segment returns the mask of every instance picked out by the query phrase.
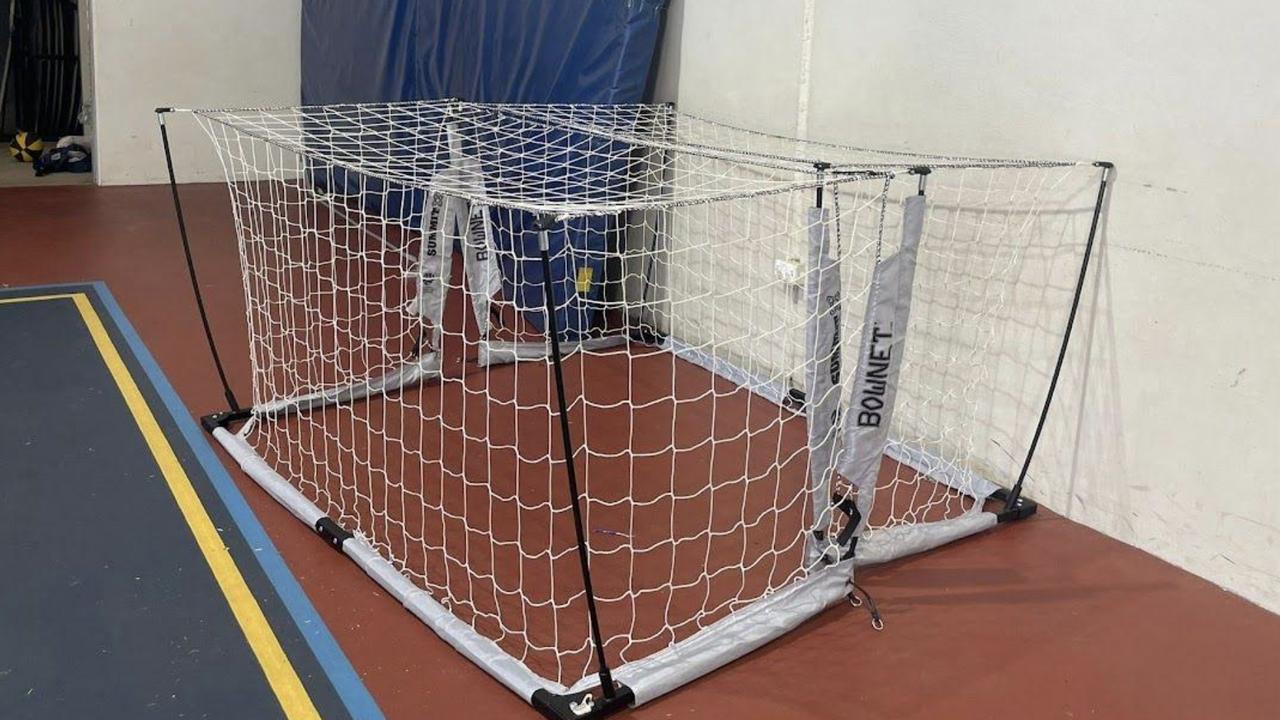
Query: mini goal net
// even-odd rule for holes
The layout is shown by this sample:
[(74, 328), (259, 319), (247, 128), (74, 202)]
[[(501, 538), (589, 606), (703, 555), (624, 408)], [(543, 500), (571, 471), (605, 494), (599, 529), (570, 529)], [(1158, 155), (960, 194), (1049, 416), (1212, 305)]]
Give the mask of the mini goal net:
[(659, 106), (503, 105), (442, 101), (193, 112), (224, 164), (236, 228), (250, 341), (252, 403), (206, 418), (206, 427), (256, 482), (364, 570), (452, 646), (550, 717), (593, 717), (659, 696), (774, 639), (850, 593), (855, 567), (921, 552), (1035, 511), (1020, 489), (1061, 365), (1105, 186), (1105, 164), (925, 155), (812, 142), (745, 130)]

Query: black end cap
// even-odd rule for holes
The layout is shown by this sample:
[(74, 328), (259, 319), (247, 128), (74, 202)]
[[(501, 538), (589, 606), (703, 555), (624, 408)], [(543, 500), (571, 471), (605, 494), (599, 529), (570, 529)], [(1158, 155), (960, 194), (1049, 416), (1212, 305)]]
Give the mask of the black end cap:
[(917, 175), (924, 175), (926, 176), (932, 173), (932, 168), (928, 166), (917, 166), (910, 168), (909, 173)]
[(813, 163), (814, 169), (820, 172), (825, 171), (831, 168), (832, 164), (830, 162), (822, 161), (817, 161)]
[(316, 523), (314, 528), (317, 534), (321, 536), (331, 548), (338, 552), (342, 553), (342, 547), (346, 540), (350, 539), (354, 535), (347, 531), (331, 518), (326, 516), (319, 519)]
[(160, 114), (164, 114), (172, 112), (174, 108), (168, 107), (155, 107), (155, 113)]
[[(537, 690), (530, 699), (530, 703), (542, 716), (551, 720), (593, 720), (606, 717), (629, 708), (635, 700), (633, 690), (620, 683), (615, 683), (615, 691), (613, 697), (604, 697), (598, 688), (587, 691), (565, 695), (556, 695), (544, 689)], [(589, 706), (583, 704), (587, 698), (591, 698)]]
[(1097, 167), (1105, 169), (1114, 169), (1114, 163), (1107, 161), (1097, 161), (1093, 164)]

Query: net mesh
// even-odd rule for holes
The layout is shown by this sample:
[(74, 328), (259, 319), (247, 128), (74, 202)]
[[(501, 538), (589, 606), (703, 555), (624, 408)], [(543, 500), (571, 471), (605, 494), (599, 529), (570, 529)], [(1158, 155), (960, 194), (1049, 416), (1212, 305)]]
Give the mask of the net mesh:
[[(619, 665), (646, 657), (825, 567), (823, 547), (849, 519), (833, 510), (813, 476), (806, 374), (818, 363), (835, 361), (837, 406), (848, 409), (867, 300), (877, 290), (877, 267), (901, 249), (904, 200), (920, 191), (914, 166), (932, 167), (895, 410), (875, 485), (876, 502), (861, 543), (893, 529), (980, 512), (996, 481), (1007, 483), (1025, 451), (1025, 422), (1039, 407), (1070, 289), (1061, 271), (1079, 259), (1078, 212), (1093, 173), (1072, 163), (979, 159), (882, 151), (774, 137), (653, 106), (483, 105), (450, 101), (196, 112), (226, 166), (244, 279), (255, 413), (241, 434), (271, 467), (459, 618), (545, 679), (570, 686), (595, 670), (547, 349), (544, 271), (549, 268), (588, 544), (606, 656)], [(816, 354), (805, 334), (815, 315), (806, 293), (814, 225), (820, 225), (839, 276), (841, 349)], [(549, 218), (549, 266), (539, 263), (540, 224)], [(843, 477), (827, 473), (836, 495), (857, 493)]]

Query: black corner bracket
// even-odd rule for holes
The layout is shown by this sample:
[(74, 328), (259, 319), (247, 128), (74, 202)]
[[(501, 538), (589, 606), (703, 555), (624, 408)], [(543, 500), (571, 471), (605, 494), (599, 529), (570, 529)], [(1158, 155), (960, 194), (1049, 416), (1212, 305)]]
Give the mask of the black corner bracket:
[(353, 534), (341, 527), (338, 523), (328, 516), (325, 516), (316, 521), (314, 528), (317, 534), (325, 540), (328, 545), (336, 551), (342, 553), (343, 543), (353, 537)]
[(252, 411), (248, 409), (235, 410), (209, 414), (201, 417), (200, 422), (205, 431), (212, 434), (215, 429), (220, 428), (226, 428), (233, 423), (245, 420), (252, 416)]
[(998, 523), (1002, 523), (1025, 519), (1035, 514), (1038, 508), (1038, 503), (1021, 496), (1016, 498), (1011, 507), (1008, 503), (1010, 491), (1002, 488), (989, 495), (988, 499), (1002, 503), (1003, 507), (996, 513)]
[(611, 697), (604, 696), (598, 688), (582, 692), (563, 695), (556, 695), (544, 689), (535, 691), (530, 700), (531, 705), (544, 717), (550, 720), (594, 720), (612, 715), (631, 706), (635, 699), (633, 691), (621, 683), (614, 683), (615, 690)]

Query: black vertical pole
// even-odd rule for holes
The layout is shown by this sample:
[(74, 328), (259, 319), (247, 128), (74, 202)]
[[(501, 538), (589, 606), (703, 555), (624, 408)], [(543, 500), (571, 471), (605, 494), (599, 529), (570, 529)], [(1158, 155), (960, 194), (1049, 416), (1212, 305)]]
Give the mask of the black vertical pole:
[(581, 571), (586, 597), (591, 634), (595, 645), (602, 690), (605, 698), (614, 698), (615, 691), (611, 673), (606, 660), (604, 645), (600, 629), (589, 567), (588, 551), (580, 503), (574, 458), (575, 450), (571, 432), (563, 378), (561, 349), (559, 341), (552, 282), (548, 232), (554, 218), (544, 217), (538, 219), (536, 227), (539, 234), (539, 249), (543, 280), (544, 302), (547, 314), (546, 329), (550, 343), (565, 461), (565, 465), (577, 540)]
[(928, 177), (932, 173), (932, 168), (927, 166), (919, 166), (911, 168), (910, 172), (919, 176), (918, 187), (918, 196), (924, 196)]
[(1062, 341), (1053, 373), (1036, 428), (1016, 482), (1008, 494), (1005, 506), (1006, 510), (1013, 509), (1019, 500), (1024, 482), (1044, 428), (1068, 349), (1076, 317), (1099, 224), (1110, 172), (1114, 168), (1111, 162), (1096, 162), (1096, 166), (1102, 168), (1102, 172), (1086, 244)]
[(165, 119), (165, 114), (171, 110), (167, 108), (157, 108), (157, 114), (173, 203), (189, 276), (209, 349), (231, 412), (239, 412), (241, 408), (230, 387), (211, 329), (193, 261), (186, 224), (178, 190)]
[(816, 177), (815, 200), (815, 207), (820, 209), (823, 208), (824, 194), (824, 176), (827, 170), (831, 167), (830, 163), (823, 161), (818, 161), (813, 163)]

